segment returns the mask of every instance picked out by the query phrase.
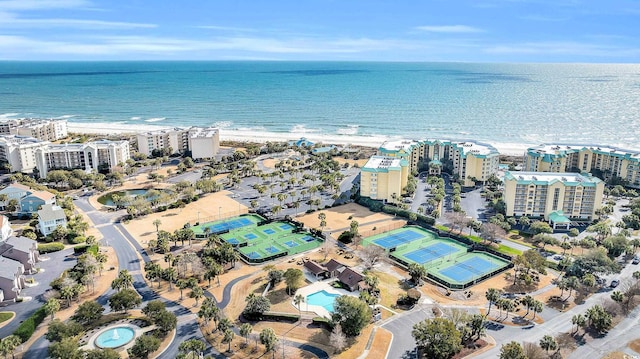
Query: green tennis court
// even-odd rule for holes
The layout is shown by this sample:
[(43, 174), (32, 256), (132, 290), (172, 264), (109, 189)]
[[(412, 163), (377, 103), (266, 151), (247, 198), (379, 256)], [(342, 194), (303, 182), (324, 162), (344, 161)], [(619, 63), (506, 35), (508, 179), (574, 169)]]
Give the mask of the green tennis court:
[(208, 229), (209, 234), (218, 234), (242, 228), (254, 227), (265, 219), (259, 215), (251, 214), (217, 221), (204, 223), (191, 227), (195, 235), (199, 238), (205, 236), (205, 231)]

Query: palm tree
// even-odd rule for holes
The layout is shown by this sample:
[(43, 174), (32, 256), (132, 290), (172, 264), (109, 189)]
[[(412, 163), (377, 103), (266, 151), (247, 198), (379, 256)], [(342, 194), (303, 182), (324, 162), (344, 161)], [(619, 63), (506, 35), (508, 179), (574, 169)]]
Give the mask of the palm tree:
[(153, 224), (156, 228), (156, 232), (158, 233), (159, 231), (159, 227), (162, 223), (160, 219), (155, 219), (153, 222)]
[(245, 346), (248, 345), (248, 338), (252, 331), (253, 327), (248, 323), (244, 323), (240, 326), (239, 330), (239, 334), (243, 337), (245, 338)]
[(575, 333), (577, 333), (580, 327), (584, 326), (586, 322), (586, 318), (581, 314), (577, 314), (572, 316), (572, 324), (577, 326), (576, 327)]
[(190, 295), (190, 297), (195, 299), (195, 305), (197, 308), (199, 301), (199, 299), (203, 297), (204, 296), (204, 292), (202, 288), (198, 286), (196, 286), (192, 288)]
[(235, 336), (235, 333), (230, 329), (228, 329), (224, 331), (224, 336), (222, 340), (222, 343), (228, 343), (228, 352), (231, 352), (231, 344)]
[(554, 351), (558, 349), (558, 345), (556, 341), (552, 336), (548, 335), (544, 335), (542, 339), (540, 341), (540, 347), (548, 353), (550, 350), (554, 350)]
[(180, 299), (178, 300), (182, 300), (183, 298), (183, 290), (189, 287), (189, 282), (185, 279), (178, 279), (176, 284), (180, 291)]
[(499, 289), (493, 288), (489, 288), (485, 294), (486, 299), (488, 300), (489, 304), (488, 310), (486, 314), (487, 318), (490, 313), (492, 304), (497, 302), (500, 298), (501, 291)]
[(22, 344), (22, 342), (21, 338), (15, 335), (10, 335), (0, 341), (0, 348), (5, 356), (6, 358), (6, 354), (12, 353), (11, 354), (13, 359), (14, 357), (14, 352), (16, 348)]
[(301, 294), (297, 294), (294, 298), (294, 303), (297, 307), (299, 311), (300, 319), (301, 320), (302, 320), (301, 315), (301, 304), (305, 302), (305, 298)]
[(624, 296), (622, 292), (618, 291), (615, 291), (611, 293), (611, 299), (616, 302), (619, 303), (620, 303), (624, 300)]
[(532, 308), (534, 312), (534, 316), (533, 319), (534, 321), (536, 317), (536, 313), (541, 313), (543, 310), (544, 306), (542, 302), (536, 300), (534, 305)]

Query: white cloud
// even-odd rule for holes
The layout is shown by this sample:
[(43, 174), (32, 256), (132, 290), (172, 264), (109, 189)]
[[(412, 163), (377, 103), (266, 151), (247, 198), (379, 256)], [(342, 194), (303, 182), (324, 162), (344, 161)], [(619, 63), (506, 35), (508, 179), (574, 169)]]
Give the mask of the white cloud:
[(139, 23), (119, 22), (97, 20), (83, 19), (50, 18), (48, 19), (31, 19), (17, 18), (5, 13), (0, 13), (0, 28), (52, 28), (57, 27), (62, 28), (91, 29), (95, 30), (100, 29), (122, 29), (145, 28), (154, 28), (158, 26), (154, 24)]
[(508, 44), (492, 46), (485, 48), (484, 52), (493, 54), (510, 55), (535, 55), (539, 54), (558, 55), (567, 55), (585, 57), (583, 56), (610, 57), (619, 57), (636, 56), (640, 55), (640, 48), (635, 48), (621, 47), (613, 45), (605, 45), (592, 43), (572, 42), (531, 42), (519, 44)]
[(441, 33), (474, 33), (483, 32), (483, 30), (475, 27), (464, 25), (443, 25), (441, 26), (419, 26), (414, 29), (426, 32)]

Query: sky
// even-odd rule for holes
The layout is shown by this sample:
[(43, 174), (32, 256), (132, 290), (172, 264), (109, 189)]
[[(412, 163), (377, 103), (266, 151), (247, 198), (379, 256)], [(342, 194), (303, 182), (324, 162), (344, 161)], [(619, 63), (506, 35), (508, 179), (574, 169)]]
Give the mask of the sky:
[(0, 0), (0, 60), (58, 61), (71, 60), (89, 61), (96, 60), (230, 60), (357, 61), (531, 62), (640, 63), (640, 1), (636, 0), (264, 0)]

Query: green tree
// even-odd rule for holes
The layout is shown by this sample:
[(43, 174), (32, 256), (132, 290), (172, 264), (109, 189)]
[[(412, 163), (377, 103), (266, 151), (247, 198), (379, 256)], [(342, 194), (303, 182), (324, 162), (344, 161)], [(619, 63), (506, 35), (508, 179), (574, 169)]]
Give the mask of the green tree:
[(259, 316), (265, 312), (270, 310), (271, 304), (268, 298), (263, 296), (254, 294), (255, 293), (251, 293), (244, 299), (247, 303), (243, 313), (250, 316)]
[(50, 358), (57, 359), (83, 359), (84, 357), (83, 353), (78, 349), (78, 342), (76, 338), (70, 337), (69, 338), (65, 338), (58, 342), (51, 343), (48, 349)]
[(129, 310), (134, 308), (141, 304), (142, 301), (141, 298), (135, 290), (129, 289), (123, 289), (111, 296), (108, 301), (110, 306), (113, 311), (124, 311), (125, 313)]
[(301, 316), (301, 304), (305, 302), (305, 298), (303, 295), (299, 294), (297, 294), (294, 298), (294, 303), (296, 307), (297, 307), (299, 311), (299, 315)]
[(425, 267), (417, 263), (413, 262), (415, 263), (410, 263), (408, 267), (408, 273), (411, 277), (411, 281), (417, 285), (419, 285), (420, 282), (422, 278), (426, 276), (427, 273)]
[(547, 352), (547, 353), (550, 351), (554, 351), (558, 349), (558, 344), (557, 342), (552, 336), (548, 335), (544, 335), (539, 344), (541, 348)]
[(304, 282), (304, 273), (300, 269), (294, 268), (288, 268), (283, 275), (287, 288), (288, 293), (295, 292)]
[(196, 339), (192, 339), (184, 341), (180, 344), (178, 349), (180, 354), (185, 358), (200, 358), (206, 349), (206, 344), (202, 340)]
[(456, 328), (453, 322), (444, 318), (436, 318), (434, 319), (427, 319), (414, 325), (412, 331), (412, 335), (415, 340), (417, 345), (422, 351), (426, 357), (436, 359), (447, 359), (451, 357), (461, 350), (461, 333)]
[(49, 323), (47, 332), (44, 336), (51, 342), (59, 342), (66, 338), (74, 337), (81, 333), (84, 329), (83, 325), (80, 324), (72, 320), (66, 323), (56, 319)]
[(529, 229), (534, 235), (546, 233), (546, 234), (550, 234), (553, 233), (553, 229), (551, 227), (547, 222), (541, 221), (534, 221), (534, 222), (530, 224)]
[(251, 333), (253, 329), (253, 328), (250, 323), (243, 323), (239, 328), (239, 334), (243, 337), (245, 338), (245, 346), (248, 345), (248, 338)]
[(51, 298), (47, 300), (47, 301), (43, 306), (46, 313), (48, 315), (52, 318), (50, 319), (53, 320), (54, 318), (55, 313), (59, 311), (60, 309), (60, 301), (55, 298)]
[(581, 314), (577, 314), (572, 316), (572, 320), (571, 320), (573, 325), (576, 325), (576, 329), (574, 333), (577, 333), (580, 327), (583, 327), (586, 323), (586, 318)]
[(126, 270), (121, 270), (118, 275), (114, 280), (112, 283), (111, 288), (120, 291), (127, 288), (132, 287), (133, 283), (133, 278), (129, 271), (125, 269)]
[(153, 321), (153, 322), (158, 328), (161, 333), (165, 335), (177, 327), (177, 318), (175, 314), (166, 310), (157, 314)]
[(119, 359), (121, 358), (119, 354), (119, 353), (112, 349), (108, 348), (103, 348), (105, 349), (96, 349), (85, 351), (84, 350), (85, 358), (86, 359)]
[(160, 339), (150, 335), (143, 335), (136, 338), (134, 345), (128, 351), (129, 356), (133, 358), (143, 359), (147, 359), (151, 353), (155, 352), (159, 348), (161, 343)]
[(197, 286), (196, 286), (192, 288), (190, 295), (190, 297), (195, 299), (195, 306), (198, 306), (199, 301), (204, 295), (204, 291), (201, 287)]
[(146, 316), (153, 321), (158, 315), (164, 311), (166, 311), (166, 307), (164, 303), (162, 301), (158, 300), (153, 300), (148, 302), (146, 306), (142, 309), (142, 313)]
[(528, 359), (524, 352), (523, 348), (518, 342), (512, 341), (506, 344), (503, 344), (500, 350), (500, 359)]
[(71, 318), (81, 324), (87, 325), (101, 318), (104, 311), (104, 309), (101, 305), (94, 301), (88, 301), (81, 304), (76, 310), (74, 314)]
[(224, 332), (224, 337), (223, 335), (222, 343), (224, 343), (228, 344), (228, 352), (231, 352), (231, 344), (235, 336), (235, 333), (230, 329), (226, 329)]
[(14, 357), (14, 352), (16, 348), (22, 344), (22, 340), (18, 336), (14, 335), (9, 335), (1, 340), (0, 343), (0, 353), (6, 358), (7, 355), (10, 354)]
[(471, 337), (475, 336), (477, 341), (485, 334), (485, 330), (486, 318), (480, 314), (474, 314), (469, 320), (467, 324), (469, 326)]
[(488, 311), (487, 312), (487, 317), (490, 313), (492, 304), (496, 303), (500, 298), (501, 292), (499, 289), (494, 288), (490, 288), (486, 291), (485, 296), (489, 303)]
[(264, 328), (259, 335), (261, 343), (265, 346), (265, 354), (273, 350), (274, 354), (277, 347), (278, 339), (276, 334), (272, 328)]
[(350, 337), (354, 337), (360, 334), (361, 330), (371, 321), (372, 315), (370, 307), (364, 302), (358, 298), (350, 296), (341, 296), (336, 298), (334, 305), (333, 321), (340, 324), (345, 334)]

